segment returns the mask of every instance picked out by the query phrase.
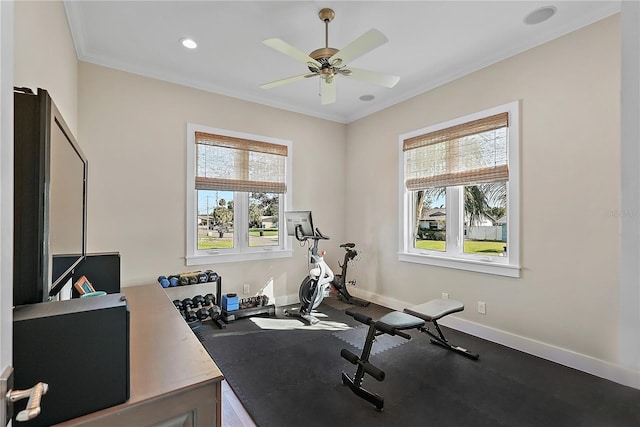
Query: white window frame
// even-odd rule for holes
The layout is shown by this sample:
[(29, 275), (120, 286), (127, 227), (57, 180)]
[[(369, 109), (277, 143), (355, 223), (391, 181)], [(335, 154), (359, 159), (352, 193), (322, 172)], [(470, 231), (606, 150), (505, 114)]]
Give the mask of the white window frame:
[[(518, 100), (509, 103), (403, 134), (399, 136), (399, 239), (398, 259), (402, 261), (511, 277), (520, 277), (520, 156), (519, 152), (520, 140), (519, 116), (520, 104)], [(463, 228), (460, 224), (463, 220), (463, 186), (448, 187), (446, 196), (447, 218), (447, 252), (423, 250), (414, 248), (414, 223), (415, 209), (412, 194), (405, 186), (405, 157), (403, 149), (403, 140), (505, 112), (509, 113), (509, 124), (507, 129), (509, 178), (507, 186), (507, 255), (503, 257), (472, 254), (464, 254), (462, 248), (464, 237)]]
[[(187, 138), (186, 217), (186, 265), (198, 265), (248, 261), (291, 257), (293, 253), (291, 246), (291, 239), (287, 238), (283, 212), (290, 210), (290, 195), (292, 191), (292, 142), (287, 140), (188, 123), (187, 128)], [(197, 250), (197, 237), (198, 227), (197, 223), (198, 205), (195, 186), (196, 160), (196, 145), (195, 132), (200, 132), (266, 142), (288, 146), (285, 175), (287, 190), (280, 198), (278, 223), (279, 237), (279, 246), (260, 246), (252, 247), (248, 246), (248, 193), (234, 193), (234, 248), (219, 250)], [(243, 194), (247, 197), (236, 197), (237, 194)]]

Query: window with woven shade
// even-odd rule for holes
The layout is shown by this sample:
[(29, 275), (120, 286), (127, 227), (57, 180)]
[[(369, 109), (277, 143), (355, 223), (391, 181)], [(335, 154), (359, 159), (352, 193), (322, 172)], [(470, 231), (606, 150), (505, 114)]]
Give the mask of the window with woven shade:
[(406, 139), (403, 143), (406, 163), (405, 172), (405, 183), (408, 190), (417, 190), (432, 187), (485, 183), (508, 179), (507, 131), (509, 115), (505, 112)]
[(287, 256), (284, 233), (280, 233), (284, 209), (287, 202), (287, 190), (290, 186), (291, 142), (275, 138), (189, 124), (187, 133), (188, 157), (188, 215), (187, 264), (250, 260)]
[(519, 176), (519, 103), (514, 102), (401, 135), (399, 143), (401, 176), (400, 189), (402, 211), (400, 260), (513, 276), (519, 276)]
[(197, 146), (195, 187), (200, 190), (219, 190), (249, 192), (286, 193), (286, 160), (288, 153), (288, 147), (284, 145), (202, 132), (196, 132), (195, 136)]

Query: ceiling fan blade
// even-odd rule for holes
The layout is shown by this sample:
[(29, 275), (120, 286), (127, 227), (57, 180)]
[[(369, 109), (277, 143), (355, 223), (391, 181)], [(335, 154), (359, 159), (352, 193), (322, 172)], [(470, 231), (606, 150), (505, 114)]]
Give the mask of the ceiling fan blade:
[(329, 84), (325, 79), (320, 79), (320, 87), (321, 105), (325, 105), (333, 103), (336, 101), (336, 90), (335, 81), (332, 80)]
[(280, 39), (276, 38), (272, 38), (263, 41), (264, 44), (296, 60), (305, 64), (310, 62), (317, 65), (317, 69), (322, 67), (322, 65), (316, 61), (307, 54), (294, 47)]
[(374, 84), (389, 88), (393, 87), (397, 84), (401, 77), (381, 73), (372, 71), (349, 67), (351, 73), (347, 75), (348, 77)]
[(387, 37), (379, 31), (375, 29), (372, 29), (361, 36), (336, 53), (329, 59), (329, 63), (332, 63), (338, 59), (342, 60), (340, 64), (344, 65), (357, 58), (380, 46), (388, 41)]
[(314, 73), (308, 73), (306, 74), (298, 75), (279, 80), (264, 84), (260, 85), (260, 88), (265, 89), (269, 89), (300, 80), (319, 75)]

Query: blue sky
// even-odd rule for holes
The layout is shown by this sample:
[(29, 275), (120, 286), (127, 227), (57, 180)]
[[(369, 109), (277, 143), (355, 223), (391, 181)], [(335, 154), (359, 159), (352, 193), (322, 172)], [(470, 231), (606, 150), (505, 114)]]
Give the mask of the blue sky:
[(233, 200), (233, 192), (225, 191), (200, 190), (197, 192), (198, 198), (198, 214), (203, 215), (207, 213), (207, 206), (210, 213), (217, 204), (218, 200), (223, 199), (227, 201)]

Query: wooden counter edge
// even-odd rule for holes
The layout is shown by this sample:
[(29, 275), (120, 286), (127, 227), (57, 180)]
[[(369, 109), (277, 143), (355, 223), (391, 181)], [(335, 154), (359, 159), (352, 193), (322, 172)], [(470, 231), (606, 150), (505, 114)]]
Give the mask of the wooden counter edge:
[[(141, 408), (154, 402), (213, 384), (215, 388), (216, 425), (221, 427), (221, 382), (224, 376), (159, 285), (141, 285), (121, 288), (127, 298), (130, 315), (130, 397), (127, 402), (57, 424), (61, 426), (100, 425), (98, 421), (130, 411), (136, 407)], [(190, 369), (185, 370), (185, 364), (179, 365), (180, 369), (176, 369), (176, 361), (181, 359), (180, 355), (175, 355), (176, 351), (191, 354)], [(169, 378), (156, 373), (166, 373)], [(92, 424), (92, 420), (99, 424)]]

